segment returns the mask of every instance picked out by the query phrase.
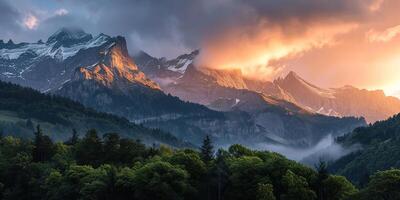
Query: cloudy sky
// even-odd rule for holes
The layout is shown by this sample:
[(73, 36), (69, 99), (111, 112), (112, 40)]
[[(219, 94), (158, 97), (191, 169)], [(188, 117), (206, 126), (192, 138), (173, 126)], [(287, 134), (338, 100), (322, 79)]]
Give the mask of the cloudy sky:
[(170, 58), (195, 49), (201, 49), (202, 54), (196, 63), (200, 66), (216, 68), (239, 68), (247, 76), (259, 79), (269, 80), (293, 70), (308, 80), (324, 87), (338, 87), (349, 84), (368, 89), (384, 89), (388, 94), (395, 95), (400, 94), (400, 21), (400, 0), (13, 0), (0, 0), (0, 38), (7, 40), (11, 37), (15, 42), (45, 40), (49, 35), (62, 27), (80, 27), (93, 34), (104, 33), (111, 35), (121, 35), (126, 37), (131, 52), (142, 49), (157, 57), (165, 56)]

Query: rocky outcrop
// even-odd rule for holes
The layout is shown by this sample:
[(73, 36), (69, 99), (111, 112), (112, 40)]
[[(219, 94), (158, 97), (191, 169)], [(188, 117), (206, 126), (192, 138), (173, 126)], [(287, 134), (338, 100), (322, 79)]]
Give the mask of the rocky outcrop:
[(394, 97), (386, 96), (382, 90), (371, 91), (363, 89), (359, 89), (351, 86), (346, 86), (339, 88), (324, 89), (313, 85), (304, 80), (295, 73), (291, 71), (285, 78), (281, 78), (274, 81), (274, 84), (280, 87), (293, 97), (296, 103), (301, 106), (309, 108), (317, 113), (333, 116), (351, 116), (364, 117), (370, 123), (388, 118), (400, 112), (400, 100)]

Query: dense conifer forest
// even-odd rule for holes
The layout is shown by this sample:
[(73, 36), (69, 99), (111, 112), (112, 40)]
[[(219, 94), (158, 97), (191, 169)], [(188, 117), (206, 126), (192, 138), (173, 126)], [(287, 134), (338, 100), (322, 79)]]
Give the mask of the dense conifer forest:
[(125, 118), (94, 110), (86, 107), (81, 104), (66, 98), (48, 94), (43, 94), (33, 89), (24, 87), (14, 84), (0, 81), (0, 129), (6, 134), (16, 136), (23, 138), (32, 138), (36, 124), (40, 124), (43, 130), (46, 131), (48, 136), (54, 140), (66, 140), (70, 134), (72, 128), (83, 134), (87, 130), (93, 127), (102, 132), (117, 132), (122, 136), (141, 139), (144, 144), (163, 143), (176, 147), (190, 147), (192, 144), (180, 140), (171, 134), (167, 132), (157, 129), (150, 129), (137, 124), (132, 123)]
[(121, 137), (116, 133), (107, 133), (102, 136), (94, 129), (87, 131), (83, 137), (79, 137), (77, 131), (72, 131), (69, 139), (64, 142), (54, 142), (37, 126), (32, 140), (6, 136), (0, 138), (0, 191), (1, 199), (19, 199), (23, 200), (46, 199), (130, 199), (150, 200), (157, 199), (168, 200), (191, 199), (274, 200), (298, 200), (385, 199), (400, 199), (398, 185), (400, 177), (400, 170), (391, 170), (379, 172), (371, 176), (370, 181), (364, 188), (358, 189), (345, 178), (340, 176), (329, 174), (325, 163), (321, 162), (313, 169), (287, 159), (283, 156), (272, 152), (251, 150), (239, 145), (232, 145), (227, 150), (220, 149), (216, 150), (210, 138), (206, 137), (200, 149), (175, 149), (165, 146), (146, 146), (139, 141)]

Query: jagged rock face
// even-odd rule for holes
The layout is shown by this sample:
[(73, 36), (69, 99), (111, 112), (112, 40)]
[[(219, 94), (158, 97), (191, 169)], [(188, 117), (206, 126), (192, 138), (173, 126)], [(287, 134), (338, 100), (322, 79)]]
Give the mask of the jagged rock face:
[[(47, 91), (73, 99), (98, 110), (119, 115), (140, 123), (156, 128), (160, 128), (170, 131), (180, 138), (199, 144), (206, 134), (211, 134), (217, 144), (241, 143), (250, 145), (257, 143), (271, 142), (289, 145), (309, 146), (313, 144), (326, 134), (334, 134), (339, 135), (359, 125), (363, 125), (363, 121), (358, 119), (344, 119), (332, 118), (312, 114), (297, 105), (270, 95), (265, 95), (262, 91), (272, 91), (277, 94), (284, 91), (274, 85), (258, 87), (243, 78), (239, 71), (221, 71), (206, 69), (198, 70), (191, 64), (199, 52), (183, 55), (174, 60), (158, 59), (143, 54), (138, 59), (139, 63), (148, 63), (148, 65), (137, 67), (132, 59), (128, 55), (125, 40), (121, 37), (111, 37), (101, 34), (95, 37), (80, 31), (66, 29), (58, 31), (47, 42), (27, 43), (16, 44), (9, 42), (0, 48), (1, 79), (36, 88), (42, 91)], [(230, 112), (219, 112), (213, 111), (201, 105), (182, 101), (176, 97), (164, 94), (158, 85), (146, 77), (142, 71), (157, 80), (163, 90), (187, 100), (213, 106), (218, 110), (225, 110)], [(228, 107), (216, 106), (220, 100), (220, 105), (234, 103)]]
[[(0, 58), (1, 79), (67, 97), (80, 102), (87, 106), (103, 111), (119, 115), (140, 123), (153, 122), (161, 123), (167, 121), (176, 121), (176, 127), (186, 132), (176, 132), (180, 137), (198, 144), (206, 134), (211, 134), (222, 141), (230, 141), (230, 143), (240, 138), (244, 132), (236, 130), (244, 129), (248, 132), (261, 136), (255, 129), (254, 125), (229, 118), (223, 114), (212, 111), (201, 105), (184, 102), (175, 97), (163, 93), (156, 84), (148, 79), (137, 67), (134, 62), (128, 55), (125, 40), (121, 37), (114, 38), (101, 34), (95, 37), (78, 30), (62, 29), (54, 34), (44, 43), (40, 41), (36, 43), (25, 43), (15, 44), (11, 41), (7, 43), (0, 43)], [(176, 60), (167, 62), (172, 72), (179, 74), (189, 63), (194, 54), (183, 56)], [(224, 130), (229, 130), (229, 134), (225, 135), (219, 134)]]
[(124, 88), (125, 82), (140, 84), (155, 89), (159, 89), (156, 83), (149, 80), (137, 67), (128, 55), (125, 39), (121, 37), (112, 37), (102, 34), (95, 37), (78, 29), (72, 29), (62, 28), (48, 38), (46, 44), (40, 41), (36, 43), (25, 43), (15, 44), (11, 42), (6, 44), (0, 45), (0, 79), (35, 88), (41, 91), (54, 91), (60, 88), (72, 79), (88, 79), (95, 80), (109, 87), (113, 84)]
[(197, 103), (203, 104), (215, 110), (224, 111), (228, 111), (237, 109), (244, 111), (253, 112), (276, 106), (289, 109), (296, 112), (302, 110), (302, 109), (291, 103), (274, 97), (266, 95), (260, 92), (256, 92), (248, 89), (247, 82), (243, 77), (240, 71), (234, 70), (227, 71), (206, 69), (197, 69), (194, 65), (190, 65), (183, 76), (174, 83), (166, 86), (162, 89), (167, 92), (179, 97), (184, 100)]
[[(247, 142), (251, 141), (253, 145), (261, 142), (270, 142), (288, 145), (309, 146), (314, 144), (327, 134), (340, 135), (349, 131), (354, 127), (365, 125), (363, 119), (347, 118), (342, 119), (315, 114), (285, 99), (294, 99), (278, 86), (270, 82), (263, 82), (264, 83), (261, 87), (258, 82), (249, 80), (243, 77), (240, 71), (234, 70), (220, 70), (197, 68), (191, 63), (180, 77), (160, 77), (157, 73), (153, 73), (149, 69), (150, 77), (156, 77), (156, 81), (167, 78), (174, 79), (167, 84), (159, 83), (164, 91), (187, 101), (203, 104), (214, 110), (226, 112), (225, 117), (231, 120), (231, 123), (221, 120), (210, 120), (212, 125), (191, 120), (184, 121), (192, 126), (199, 127), (211, 133), (216, 132), (210, 127), (221, 126), (226, 129), (218, 129), (219, 133), (216, 137), (221, 135), (230, 135), (225, 131), (231, 131), (230, 136), (238, 139), (242, 142)], [(153, 123), (149, 122), (146, 124), (155, 127), (159, 127), (179, 133), (182, 132), (189, 133), (192, 131), (186, 129), (180, 130), (181, 127), (173, 121), (167, 121), (164, 123)], [(243, 120), (244, 124), (237, 123), (237, 120)], [(139, 68), (145, 70), (146, 66), (139, 66)], [(270, 95), (266, 95), (267, 91)]]
[[(157, 59), (145, 54), (148, 56), (138, 56), (142, 59), (138, 67), (143, 70), (147, 70), (149, 77), (159, 83), (162, 89), (185, 100), (206, 105), (213, 109), (226, 111), (236, 108), (237, 102), (244, 102), (237, 95), (233, 95), (230, 89), (247, 90), (263, 94), (265, 99), (277, 99), (291, 103), (309, 112), (338, 117), (349, 116), (364, 117), (368, 122), (372, 122), (385, 119), (399, 112), (400, 112), (400, 100), (394, 97), (386, 97), (382, 91), (369, 91), (347, 86), (340, 88), (334, 88), (324, 89), (307, 82), (295, 73), (291, 71), (285, 78), (279, 78), (272, 82), (247, 79), (237, 70), (217, 70), (213, 69), (197, 68), (192, 65), (186, 68), (185, 72), (177, 75), (168, 69), (168, 61), (161, 65), (153, 65)], [(154, 73), (155, 68), (162, 70), (162, 73)], [(192, 64), (197, 54), (193, 55)]]
[(99, 52), (113, 42), (114, 39), (103, 34), (93, 37), (89, 34), (77, 30), (61, 29), (51, 36), (46, 43), (40, 41), (36, 43), (27, 43), (0, 45), (0, 80), (8, 81), (22, 85), (32, 87), (41, 91), (47, 91), (56, 89), (62, 86), (62, 84), (70, 80), (76, 68), (91, 65), (97, 62), (100, 57)]
[(142, 51), (135, 55), (133, 57), (142, 72), (143, 71), (151, 80), (157, 80), (157, 82), (161, 87), (175, 81), (184, 74), (190, 64), (194, 63), (194, 60), (199, 53), (199, 51), (197, 50), (188, 54), (184, 54), (174, 59), (168, 60), (165, 58), (157, 58), (153, 57), (146, 53)]
[[(174, 59), (167, 61), (163, 58), (157, 59), (143, 52), (133, 57), (138, 61), (138, 67), (148, 75), (152, 80), (157, 82), (165, 92), (179, 97), (184, 100), (201, 104), (206, 105), (216, 110), (231, 110), (237, 101), (244, 103), (244, 96), (249, 95), (253, 92), (262, 93), (265, 95), (251, 94), (258, 97), (252, 101), (259, 105), (265, 104), (265, 100), (270, 101), (277, 101), (271, 99), (278, 99), (293, 103), (296, 101), (293, 98), (278, 86), (269, 81), (257, 81), (248, 79), (243, 76), (240, 70), (220, 70), (205, 68), (198, 68), (193, 64), (200, 51), (195, 51), (189, 54), (185, 54)], [(191, 63), (185, 67), (185, 71), (175, 72), (168, 69), (172, 68), (169, 63), (182, 63), (182, 60), (188, 61), (184, 64)], [(215, 107), (224, 100), (233, 102), (230, 107), (226, 103), (224, 108)], [(259, 106), (252, 106), (253, 109), (257, 109)]]
[(375, 91), (362, 90), (351, 86), (347, 86), (340, 88), (323, 89), (313, 85), (304, 80), (292, 71), (286, 77), (275, 80), (274, 83), (291, 95), (295, 100), (298, 105), (309, 108), (318, 113), (333, 116), (362, 116), (369, 122), (373, 122), (385, 119), (400, 112), (400, 100), (394, 97), (389, 97), (385, 96), (384, 92), (379, 90)]
[(248, 89), (246, 82), (240, 70), (222, 70), (202, 69), (197, 69), (199, 70), (207, 77), (211, 78), (213, 82), (220, 86), (229, 88), (242, 89)]
[(144, 117), (157, 117), (161, 115), (169, 115), (193, 113), (200, 114), (207, 109), (202, 106), (182, 102), (178, 98), (166, 95), (161, 91), (158, 85), (146, 77), (144, 73), (139, 70), (133, 60), (129, 56), (125, 39), (121, 37), (112, 37), (102, 34), (94, 37), (80, 30), (63, 29), (50, 36), (46, 43), (40, 42), (15, 44), (11, 42), (2, 45), (0, 51), (0, 61), (2, 73), (1, 79), (37, 89), (42, 91), (46, 91), (74, 99), (86, 105), (102, 111), (118, 114), (132, 120), (140, 119)]
[(126, 43), (125, 39), (121, 37), (117, 37), (114, 42), (109, 45), (104, 51), (105, 52), (100, 52), (100, 57), (98, 62), (90, 66), (85, 67), (81, 67), (77, 69), (74, 76), (75, 80), (93, 80), (100, 83), (105, 86), (110, 88), (115, 87), (122, 87), (119, 89), (124, 90), (124, 87), (129, 87), (129, 84), (141, 84), (148, 87), (152, 89), (159, 89), (158, 85), (146, 77), (144, 73), (140, 71), (128, 54)]
[(337, 100), (332, 107), (333, 110), (336, 110), (344, 116), (364, 116), (368, 122), (374, 122), (380, 120), (386, 119), (400, 112), (400, 100), (394, 97), (389, 97), (385, 95), (383, 91), (370, 91), (353, 88), (344, 87), (335, 90), (335, 96)]
[(62, 28), (49, 37), (46, 43), (50, 45), (53, 44), (53, 48), (55, 49), (61, 46), (66, 47), (70, 47), (75, 45), (76, 44), (86, 43), (94, 38), (91, 34), (86, 34), (83, 30), (74, 28)]
[(292, 103), (297, 104), (296, 100), (286, 91), (280, 87), (280, 86), (268, 81), (260, 81), (256, 80), (246, 79), (246, 85), (248, 89), (254, 91), (265, 94), (266, 95), (271, 96), (275, 98), (287, 101)]
[(173, 118), (182, 115), (200, 115), (208, 111), (205, 107), (184, 102), (175, 97), (164, 94), (156, 83), (147, 78), (144, 73), (140, 71), (132, 59), (129, 55), (126, 45), (126, 40), (122, 37), (110, 38), (110, 40), (105, 47), (99, 50), (96, 62), (89, 65), (76, 68), (72, 77), (68, 82), (64, 83), (61, 87), (50, 91), (56, 94), (67, 97), (80, 102), (87, 106), (94, 108), (98, 110), (123, 116), (131, 120), (136, 120), (143, 121), (146, 119), (151, 119), (161, 117)]

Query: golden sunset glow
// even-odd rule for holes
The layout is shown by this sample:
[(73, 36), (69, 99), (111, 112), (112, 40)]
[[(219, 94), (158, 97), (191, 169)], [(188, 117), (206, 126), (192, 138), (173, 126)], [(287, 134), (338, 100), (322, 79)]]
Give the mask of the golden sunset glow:
[[(298, 34), (294, 35), (288, 35), (279, 27), (273, 28), (260, 26), (258, 29), (252, 30), (253, 34), (248, 34), (241, 29), (232, 30), (225, 34), (212, 39), (204, 46), (199, 63), (200, 66), (223, 69), (241, 69), (244, 75), (254, 78), (264, 80), (269, 79), (273, 77), (283, 69), (271, 66), (271, 61), (277, 60), (288, 57), (297, 55), (312, 49), (335, 44), (335, 36), (348, 32), (357, 27), (357, 24), (339, 24), (333, 25), (315, 24)], [(299, 23), (295, 26), (301, 26)]]
[(398, 75), (400, 71), (400, 28), (399, 13), (396, 8), (400, 8), (400, 2), (392, 0), (370, 0), (364, 11), (364, 16), (354, 20), (321, 19), (317, 17), (311, 19), (304, 24), (296, 20), (285, 22), (284, 26), (272, 24), (266, 21), (259, 22), (257, 26), (242, 26), (232, 28), (205, 40), (203, 44), (201, 57), (198, 61), (199, 66), (220, 69), (240, 69), (245, 76), (252, 78), (264, 80), (271, 80), (291, 70), (298, 72), (306, 78), (326, 87), (340, 87), (346, 85), (354, 85), (358, 87), (370, 89), (383, 89), (388, 95), (399, 95), (400, 83)]

